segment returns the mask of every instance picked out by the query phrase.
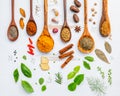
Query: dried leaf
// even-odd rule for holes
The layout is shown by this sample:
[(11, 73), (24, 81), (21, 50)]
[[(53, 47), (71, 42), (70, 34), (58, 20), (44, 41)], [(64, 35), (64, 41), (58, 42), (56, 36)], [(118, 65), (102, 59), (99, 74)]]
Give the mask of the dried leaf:
[(24, 22), (23, 18), (20, 18), (19, 24), (20, 24), (21, 29), (24, 29), (24, 25), (25, 27)]
[(106, 41), (104, 45), (106, 50), (109, 54), (113, 51), (112, 50), (111, 45), (107, 42)]
[(104, 51), (99, 50), (101, 49), (96, 49), (95, 51), (95, 55), (96, 54), (98, 58), (107, 63), (110, 64), (106, 56), (103, 52)]
[(20, 8), (20, 13), (25, 19), (26, 15), (24, 9)]

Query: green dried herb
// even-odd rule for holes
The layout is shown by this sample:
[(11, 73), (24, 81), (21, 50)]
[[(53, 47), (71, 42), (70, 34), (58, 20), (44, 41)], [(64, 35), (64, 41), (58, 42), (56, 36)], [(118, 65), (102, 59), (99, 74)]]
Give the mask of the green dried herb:
[(18, 69), (15, 69), (13, 73), (14, 78), (15, 82), (18, 82), (19, 76), (19, 74)]
[(33, 93), (34, 91), (31, 85), (26, 81), (23, 81), (22, 79), (21, 84), (24, 90), (28, 93)]
[(91, 70), (91, 68), (89, 64), (85, 61), (83, 61), (83, 64), (86, 69)]
[(111, 45), (106, 41), (104, 45), (107, 52), (110, 54), (112, 51)]
[(76, 76), (74, 80), (74, 84), (75, 82), (78, 86), (79, 85), (83, 82), (84, 78), (84, 74), (80, 74)]
[(95, 53), (99, 59), (109, 64), (110, 64), (106, 56), (103, 52), (104, 51), (99, 50), (101, 49), (97, 49), (96, 48)]
[(55, 74), (56, 78), (55, 77), (55, 82), (59, 83), (57, 84), (62, 84), (62, 78), (63, 80), (61, 73), (60, 74), (59, 72)]
[(76, 83), (73, 82), (68, 85), (68, 90), (71, 91), (75, 91), (76, 89), (76, 85), (77, 87)]
[(88, 76), (87, 81), (89, 85), (89, 89), (90, 87), (91, 91), (95, 92), (96, 95), (99, 96), (105, 95), (107, 87), (106, 86), (104, 82), (97, 78), (93, 77), (89, 77)]
[(29, 78), (33, 77), (32, 76), (32, 72), (31, 71), (25, 64), (21, 63), (21, 70), (24, 75)]
[(46, 91), (47, 88), (44, 84), (41, 89), (42, 92)]
[(44, 78), (40, 78), (39, 80), (39, 84), (42, 85), (44, 82)]
[(90, 62), (93, 62), (94, 60), (94, 58), (90, 56), (85, 56), (87, 57), (83, 57)]

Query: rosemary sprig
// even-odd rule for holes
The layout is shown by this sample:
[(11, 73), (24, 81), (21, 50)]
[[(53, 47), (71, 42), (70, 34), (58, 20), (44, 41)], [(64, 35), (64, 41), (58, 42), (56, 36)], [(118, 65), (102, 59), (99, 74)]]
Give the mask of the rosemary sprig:
[(55, 74), (56, 78), (55, 76), (55, 82), (59, 83), (57, 84), (62, 84), (62, 78), (63, 80), (61, 73), (59, 72)]
[(88, 77), (87, 80), (88, 83), (91, 90), (91, 91), (95, 92), (97, 96), (101, 96), (105, 94), (106, 92), (107, 87), (106, 86), (104, 82), (97, 78), (92, 77)]

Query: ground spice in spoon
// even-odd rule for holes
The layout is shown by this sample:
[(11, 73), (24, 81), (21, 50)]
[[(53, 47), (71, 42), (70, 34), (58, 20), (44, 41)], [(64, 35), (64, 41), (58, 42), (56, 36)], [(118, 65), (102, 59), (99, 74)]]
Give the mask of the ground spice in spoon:
[(63, 28), (61, 34), (61, 36), (62, 40), (67, 41), (69, 41), (71, 37), (70, 30), (67, 28)]
[(15, 26), (11, 26), (9, 30), (9, 38), (13, 39), (17, 37), (18, 35), (18, 33), (17, 35), (18, 31), (16, 27)]
[(37, 30), (36, 25), (33, 21), (29, 21), (27, 25), (27, 28), (26, 29), (28, 34), (31, 36), (35, 34)]
[(79, 42), (81, 47), (85, 50), (91, 50), (93, 48), (94, 44), (93, 40), (89, 37), (83, 37)]

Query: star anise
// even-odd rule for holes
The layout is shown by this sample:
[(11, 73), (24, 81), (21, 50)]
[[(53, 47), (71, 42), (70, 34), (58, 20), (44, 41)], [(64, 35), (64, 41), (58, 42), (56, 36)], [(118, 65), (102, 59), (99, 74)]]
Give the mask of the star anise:
[(74, 28), (75, 32), (80, 32), (81, 30), (81, 26), (75, 26), (75, 30)]

